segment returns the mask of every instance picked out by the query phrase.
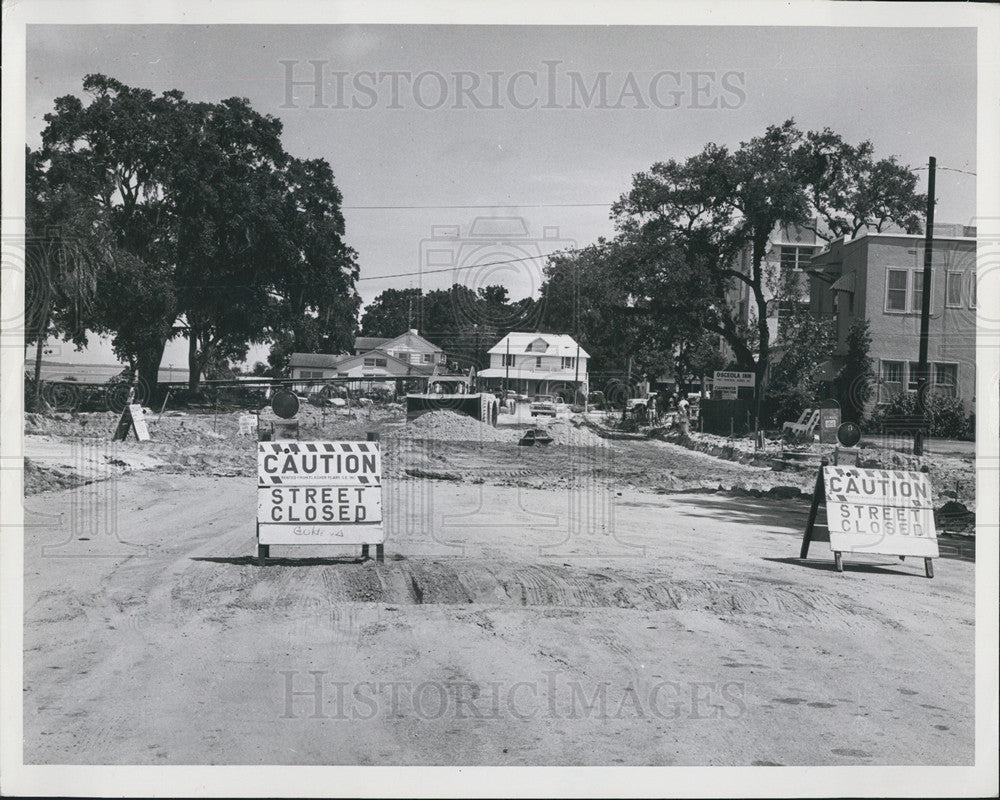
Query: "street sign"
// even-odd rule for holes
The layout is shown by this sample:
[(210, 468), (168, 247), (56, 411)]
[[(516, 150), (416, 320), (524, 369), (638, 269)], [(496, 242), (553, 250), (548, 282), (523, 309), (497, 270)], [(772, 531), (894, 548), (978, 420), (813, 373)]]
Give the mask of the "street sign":
[(815, 537), (813, 531), (820, 502), (826, 505), (827, 533), (838, 571), (842, 571), (842, 553), (857, 553), (923, 557), (928, 578), (933, 576), (932, 559), (938, 555), (930, 479), (925, 473), (829, 466), (824, 463), (819, 473), (800, 554), (801, 559), (807, 557), (809, 544)]
[(324, 442), (275, 441), (258, 443), (258, 503), (257, 522), (259, 559), (267, 558), (269, 545), (361, 544), (366, 552), (368, 544), (375, 544), (380, 554), (383, 541), (380, 446), (377, 441)]
[(828, 466), (823, 469), (831, 549), (835, 551), (927, 557), (938, 557), (930, 480), (925, 473), (862, 469), (848, 467)]

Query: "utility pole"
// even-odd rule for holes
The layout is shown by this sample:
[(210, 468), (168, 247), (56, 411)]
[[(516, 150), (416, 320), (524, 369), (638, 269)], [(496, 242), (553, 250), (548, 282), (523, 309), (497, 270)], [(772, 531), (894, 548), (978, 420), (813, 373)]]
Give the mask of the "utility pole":
[(505, 402), (506, 400), (506, 393), (508, 389), (509, 381), (510, 351), (510, 333), (509, 331), (506, 337), (506, 346), (505, 365), (504, 392)]
[(913, 454), (919, 456), (923, 454), (924, 425), (927, 421), (927, 396), (929, 388), (928, 350), (929, 340), (929, 324), (932, 284), (933, 236), (935, 193), (935, 181), (936, 159), (932, 155), (929, 159), (928, 176), (928, 186), (923, 274), (922, 279), (922, 298), (920, 326), (917, 397), (916, 410), (920, 420), (914, 434)]

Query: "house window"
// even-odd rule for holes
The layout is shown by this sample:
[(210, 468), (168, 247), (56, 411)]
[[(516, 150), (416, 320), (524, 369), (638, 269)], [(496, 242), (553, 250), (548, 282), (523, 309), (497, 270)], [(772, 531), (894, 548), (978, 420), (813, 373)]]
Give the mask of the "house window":
[(949, 363), (935, 363), (933, 366), (933, 372), (934, 388), (935, 392), (948, 396), (953, 397), (957, 396), (957, 364)]
[(563, 369), (570, 369), (574, 368), (575, 364), (575, 357), (562, 357), (561, 361), (561, 365)]
[(887, 277), (886, 302), (886, 311), (905, 312), (907, 308), (906, 304), (907, 294), (908, 270), (889, 269)]
[(962, 284), (964, 273), (960, 272), (948, 272), (946, 280), (946, 305), (949, 307), (962, 307)]
[(542, 365), (542, 357), (538, 356), (540, 357), (536, 357), (535, 368), (537, 369), (541, 369)]
[(969, 306), (972, 310), (976, 308), (977, 282), (977, 273), (973, 270), (970, 274), (970, 301)]
[(919, 381), (918, 379), (919, 375), (919, 362), (911, 362), (908, 363), (908, 381), (907, 385), (908, 391), (915, 391), (918, 389)]
[(364, 367), (386, 367), (387, 363), (387, 359), (383, 358), (375, 357), (366, 357), (364, 360)]
[(501, 365), (506, 367), (515, 365), (515, 358), (514, 354), (502, 354), (502, 363)]
[(433, 363), (433, 359), (434, 355), (433, 353), (423, 353), (422, 356), (422, 363), (427, 364)]
[(300, 373), (300, 378), (305, 379), (311, 379), (315, 378), (320, 379), (324, 376), (322, 371), (301, 370)]

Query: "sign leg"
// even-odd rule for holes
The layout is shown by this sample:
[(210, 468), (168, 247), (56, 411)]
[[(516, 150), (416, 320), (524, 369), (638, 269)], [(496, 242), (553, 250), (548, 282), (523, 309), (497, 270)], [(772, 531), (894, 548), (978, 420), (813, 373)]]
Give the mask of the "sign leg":
[(824, 495), (823, 470), (823, 466), (821, 465), (818, 473), (808, 519), (800, 551), (800, 559), (807, 558), (810, 542), (812, 537), (813, 529), (818, 513), (819, 505)]
[(258, 566), (264, 566), (266, 560), (269, 556), (269, 545), (258, 544), (258, 548), (257, 561)]
[(361, 556), (364, 561), (370, 558), (369, 551), (369, 544), (362, 544), (361, 549)]
[(835, 559), (835, 567), (838, 572), (843, 572), (843, 566), (842, 553), (839, 551), (835, 551), (834, 555)]
[(384, 563), (384, 544), (376, 544), (376, 563)]
[(927, 578), (933, 578), (934, 576), (932, 558), (924, 558), (925, 569), (925, 573)]

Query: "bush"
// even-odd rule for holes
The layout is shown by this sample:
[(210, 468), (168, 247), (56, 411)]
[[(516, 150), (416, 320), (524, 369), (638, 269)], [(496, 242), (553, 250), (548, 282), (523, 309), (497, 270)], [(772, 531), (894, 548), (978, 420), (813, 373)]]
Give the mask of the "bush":
[[(931, 418), (930, 437), (969, 439), (974, 438), (974, 415), (965, 413), (962, 402), (959, 398), (944, 396), (931, 392), (928, 398), (928, 410)], [(878, 406), (872, 414), (869, 424), (865, 426), (866, 432), (880, 432), (888, 417), (914, 415), (916, 411), (916, 392), (900, 392), (892, 396), (887, 404)]]

